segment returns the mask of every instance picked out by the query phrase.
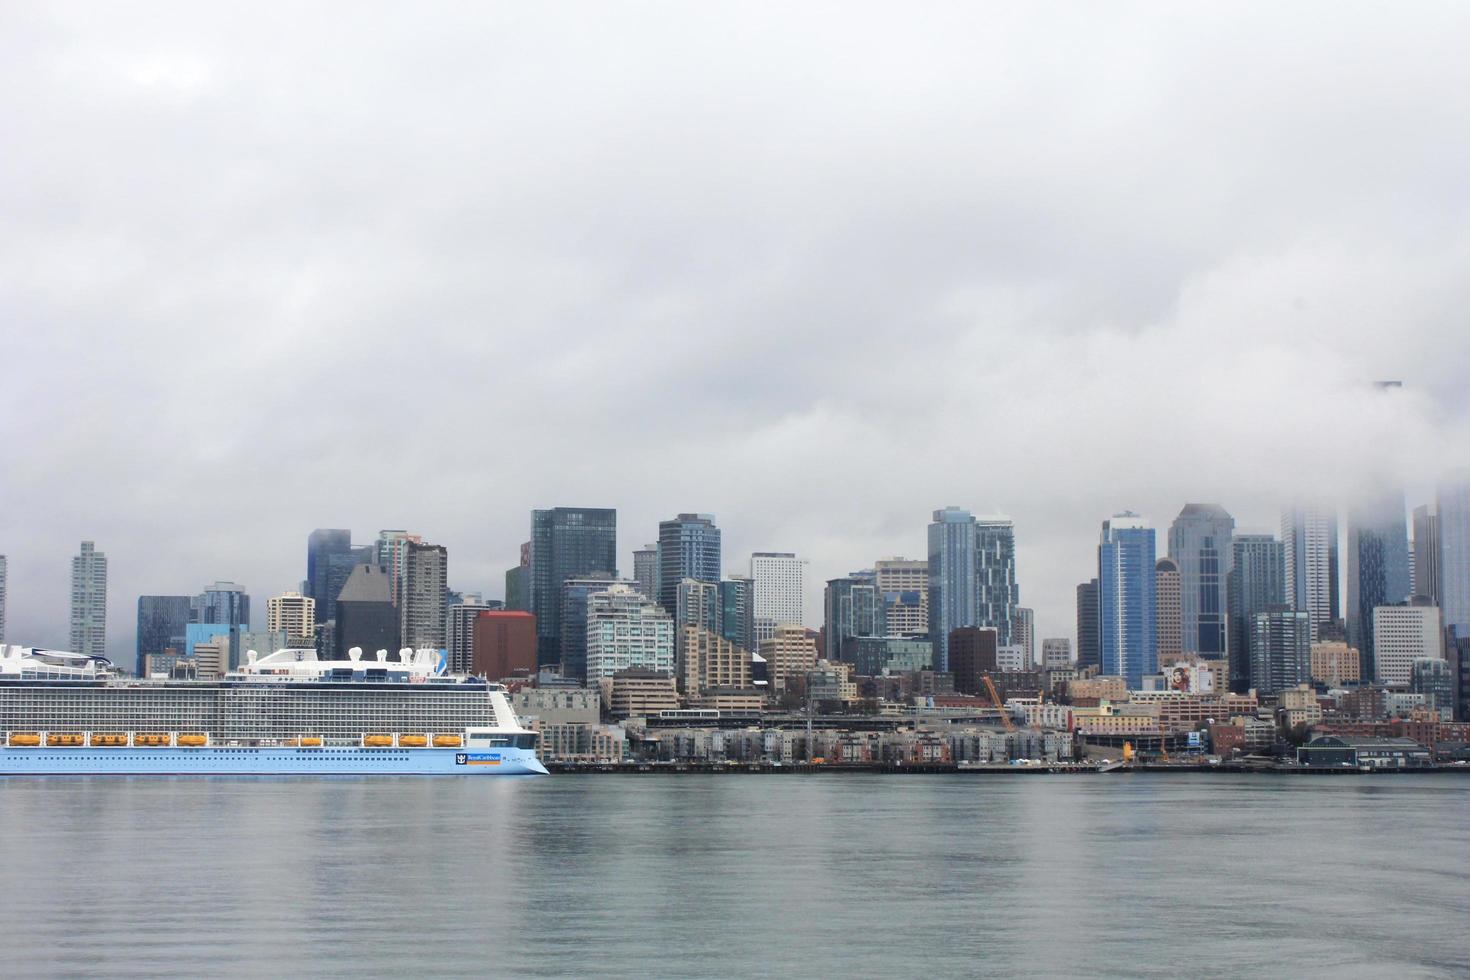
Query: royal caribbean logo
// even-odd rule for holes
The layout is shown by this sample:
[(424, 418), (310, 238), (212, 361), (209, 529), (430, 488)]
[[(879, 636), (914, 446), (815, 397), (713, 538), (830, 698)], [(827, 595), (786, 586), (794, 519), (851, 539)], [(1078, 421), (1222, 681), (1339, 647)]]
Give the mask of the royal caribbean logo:
[(462, 752), (456, 754), (456, 765), (498, 765), (502, 762), (500, 753), (470, 753)]

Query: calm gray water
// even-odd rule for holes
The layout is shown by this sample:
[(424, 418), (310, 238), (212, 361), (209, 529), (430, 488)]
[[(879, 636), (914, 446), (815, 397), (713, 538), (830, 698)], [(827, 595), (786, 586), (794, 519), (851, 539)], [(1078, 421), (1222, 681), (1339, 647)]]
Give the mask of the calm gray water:
[(557, 975), (709, 977), (762, 976), (1445, 976), (1470, 973), (1470, 778), (1453, 776), (1288, 778), (1118, 775), (1077, 777), (760, 775), (393, 779), (68, 778), (0, 780), (0, 867), (6, 900), (0, 969), (5, 975)]

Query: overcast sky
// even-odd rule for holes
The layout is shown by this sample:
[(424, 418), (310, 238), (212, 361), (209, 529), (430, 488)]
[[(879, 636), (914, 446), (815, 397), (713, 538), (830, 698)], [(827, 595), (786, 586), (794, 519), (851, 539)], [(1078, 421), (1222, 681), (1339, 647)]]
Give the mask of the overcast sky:
[[(312, 527), (408, 528), (449, 547), (451, 586), (499, 596), (535, 506), (616, 506), (623, 572), (661, 519), (686, 510), (716, 514), (731, 572), (754, 550), (793, 550), (808, 558), (808, 622), (820, 624), (821, 581), (889, 555), (923, 556), (929, 512), (948, 503), (1015, 518), (1022, 602), (1036, 608), (1040, 636), (1073, 635), (1074, 584), (1093, 575), (1099, 521), (1132, 507), (1164, 529), (1186, 500), (1219, 501), (1246, 527), (1274, 528), (1278, 506), (1294, 493), (1349, 494), (1376, 473), (1397, 473), (1418, 497), (1470, 448), (1470, 180), (1470, 5), (1331, 4), (727, 5), (4, 4), (0, 17), (0, 552), (10, 557), (9, 642), (66, 646), (69, 557), (89, 538), (111, 559), (109, 649), (130, 653), (138, 594), (195, 592), (218, 577), (244, 582), (257, 602), (300, 581)], [(1364, 382), (1402, 378), (1404, 392), (1377, 397)]]

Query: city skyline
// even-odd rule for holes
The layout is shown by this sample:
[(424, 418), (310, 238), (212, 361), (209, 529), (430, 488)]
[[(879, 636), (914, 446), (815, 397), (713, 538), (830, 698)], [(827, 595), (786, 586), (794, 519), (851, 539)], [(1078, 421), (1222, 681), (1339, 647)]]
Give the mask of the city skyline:
[[(443, 49), (390, 10), (384, 22), (331, 23), (334, 50), (364, 54), (312, 68), (322, 14), (286, 26), (269, 14), (222, 31), (217, 10), (180, 9), (164, 31), (122, 10), (97, 10), (84, 26), (42, 6), (14, 18), (0, 71), (14, 93), (43, 81), (45, 98), (5, 104), (13, 144), (0, 197), (22, 249), (1, 257), (0, 308), (13, 338), (1, 423), (0, 551), (9, 557), (7, 637), (63, 644), (65, 554), (88, 538), (110, 553), (109, 649), (124, 653), (137, 595), (185, 593), (217, 577), (244, 582), (259, 596), (299, 586), (300, 535), (314, 528), (406, 528), (450, 549), (452, 586), (499, 595), (533, 509), (563, 500), (619, 509), (619, 571), (672, 514), (718, 514), (727, 574), (754, 550), (790, 550), (808, 560), (804, 618), (816, 621), (821, 583), (888, 555), (922, 556), (924, 515), (951, 504), (1015, 519), (1022, 603), (1036, 610), (1038, 637), (1065, 635), (1098, 520), (1130, 508), (1164, 529), (1186, 501), (1220, 501), (1244, 530), (1272, 530), (1289, 500), (1346, 500), (1375, 477), (1393, 476), (1425, 503), (1438, 476), (1470, 465), (1470, 416), (1459, 394), (1470, 345), (1462, 320), (1470, 155), (1436, 108), (1470, 83), (1455, 31), (1355, 10), (1335, 11), (1333, 31), (1380, 54), (1363, 62), (1299, 42), (1321, 26), (1307, 9), (1272, 10), (1268, 36), (1127, 10), (1080, 8), (1066, 37), (1012, 11), (845, 11), (837, 28), (815, 10), (786, 11), (788, 37), (753, 73), (743, 46), (748, 11), (677, 9), (639, 31), (609, 10), (586, 10), (587, 33), (568, 34), (546, 10), (519, 10), (515, 23), (539, 43), (517, 46), (491, 11), (445, 13), (444, 37), (494, 37), (493, 52)], [(370, 92), (401, 128), (390, 132), (355, 114), (322, 128), (318, 112), (344, 92)], [(1120, 64), (1102, 37), (1146, 36), (1150, 59)], [(431, 400), (377, 383), (391, 366), (433, 393)], [(590, 36), (642, 55), (601, 64)], [(1019, 92), (1067, 110), (1016, 113)], [(1362, 395), (1379, 378), (1404, 382), (1382, 398)], [(580, 111), (589, 90), (604, 92), (591, 119)], [(509, 91), (536, 91), (534, 116)], [(682, 39), (704, 39), (694, 68)]]
[[(138, 602), (140, 598), (167, 594), (169, 589), (156, 589), (133, 593), (120, 589), (110, 566), (108, 576), (107, 648), (109, 656), (123, 663), (129, 663), (136, 647)], [(482, 567), (485, 563), (481, 556), (470, 555), (436, 540), (434, 546), (448, 550), (448, 588), (498, 601), (503, 598), (504, 569), (486, 576), (487, 584), (465, 581), (464, 566)], [(1076, 612), (1076, 582), (1062, 588), (1062, 603), (1036, 608), (1036, 651), (1040, 651), (1040, 640), (1048, 638), (1070, 638), (1077, 651)], [(254, 596), (263, 612), (266, 598), (301, 590), (308, 582), (304, 575), (313, 562), (309, 553), (304, 565), (298, 539), (294, 554), (275, 563), (280, 566), (296, 561), (298, 578), (263, 588), (249, 584), (244, 575), (234, 577), (245, 591)], [(804, 595), (805, 619), (815, 628), (821, 626), (825, 617), (825, 580), (820, 580), (808, 569), (805, 574)], [(641, 537), (639, 529), (622, 527), (622, 512), (616, 507), (594, 508), (618, 513), (617, 556), (620, 571), (632, 568), (634, 553), (641, 550), (641, 545), (627, 543)], [(1015, 525), (1015, 549), (1016, 581), (1029, 597), (1034, 593), (1026, 571), (1034, 564), (1027, 557), (1027, 535), (1024, 527)], [(858, 570), (871, 570), (875, 562), (896, 557), (921, 560), (926, 548), (912, 547), (909, 555), (898, 551), (872, 555), (833, 577), (844, 578)], [(760, 552), (732, 553), (727, 549), (723, 558), (725, 577), (746, 577), (751, 556)], [(1251, 523), (1236, 523), (1235, 533), (1247, 536), (1268, 535), (1280, 540), (1280, 526), (1273, 527), (1269, 515), (1267, 520)], [(380, 540), (380, 532), (365, 528), (352, 530), (351, 546), (356, 552), (372, 551)], [(16, 635), (13, 626), (7, 642), (60, 648), (66, 646), (66, 616), (63, 610), (61, 642), (50, 642)], [(1096, 530), (1094, 525), (1087, 542), (1078, 550), (1092, 553), (1079, 581), (1085, 582), (1096, 575)], [(1347, 524), (1344, 507), (1338, 521), (1341, 552), (1347, 554)], [(1346, 619), (1348, 585), (1345, 570), (1339, 583), (1339, 601)], [(1167, 558), (1167, 535), (1161, 532), (1157, 535), (1156, 550), (1158, 558)], [(1408, 495), (1406, 512), (1422, 501), (1418, 496)], [(177, 592), (190, 593), (197, 591), (197, 587), (186, 584)], [(302, 534), (313, 542), (319, 528)], [(1432, 488), (1425, 498), (1434, 507), (1435, 496)], [(412, 535), (430, 541), (434, 536), (426, 532)], [(1145, 512), (1143, 518), (1157, 528), (1157, 521)], [(8, 577), (13, 587), (15, 575), (12, 567)], [(1177, 504), (1168, 512), (1175, 513), (1185, 504)], [(806, 563), (806, 559), (797, 551), (797, 560)], [(513, 561), (519, 562), (518, 545)], [(1029, 599), (1031, 608), (1041, 604)], [(1406, 516), (1406, 527), (1412, 529), (1412, 524)], [(405, 532), (395, 530), (387, 533), (397, 535)], [(97, 550), (108, 550), (99, 542)], [(260, 557), (257, 548), (251, 554)], [(1280, 515), (1279, 509), (1270, 513)]]

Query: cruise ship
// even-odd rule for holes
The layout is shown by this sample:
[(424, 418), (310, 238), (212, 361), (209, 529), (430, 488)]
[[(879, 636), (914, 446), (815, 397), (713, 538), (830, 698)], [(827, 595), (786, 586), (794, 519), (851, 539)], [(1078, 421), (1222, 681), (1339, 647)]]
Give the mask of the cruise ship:
[(243, 665), (215, 681), (135, 679), (120, 676), (106, 659), (26, 647), (0, 645), (0, 775), (435, 775), (546, 774), (537, 756), (537, 734), (520, 726), (503, 687), (474, 677), (446, 674), (443, 651), (403, 649), (392, 659), (382, 649), (370, 658), (354, 647), (347, 660), (320, 660), (314, 648), (287, 648), (261, 656), (250, 650)]

